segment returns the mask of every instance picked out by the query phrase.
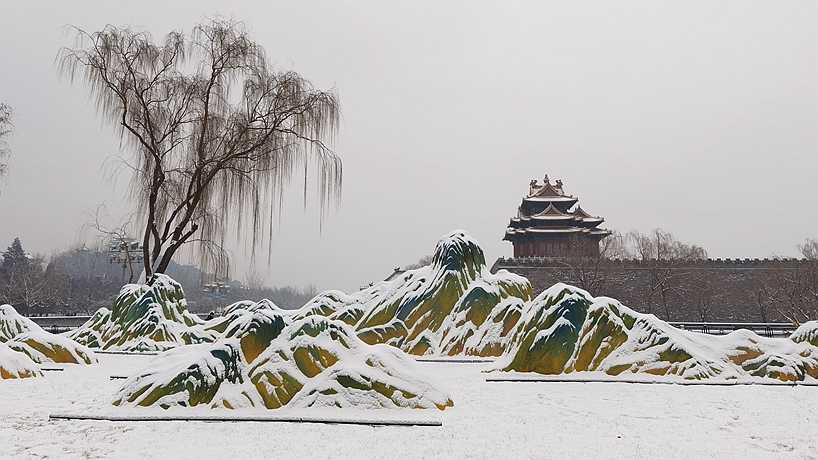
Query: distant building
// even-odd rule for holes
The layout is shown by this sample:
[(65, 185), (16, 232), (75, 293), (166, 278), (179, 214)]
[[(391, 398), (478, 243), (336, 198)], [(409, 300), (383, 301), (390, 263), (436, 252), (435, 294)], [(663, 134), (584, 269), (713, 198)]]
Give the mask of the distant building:
[(605, 220), (591, 215), (578, 206), (578, 198), (564, 193), (562, 180), (557, 180), (553, 185), (546, 174), (542, 184), (535, 179), (530, 182), (529, 191), (518, 208), (516, 217), (512, 217), (503, 239), (512, 242), (514, 258), (531, 257), (559, 258), (580, 257), (597, 257), (599, 253), (599, 242), (612, 233), (608, 230), (597, 227)]
[(108, 253), (109, 263), (114, 264), (121, 264), (125, 266), (130, 263), (142, 264), (143, 260), (143, 246), (139, 241), (129, 238), (113, 238), (108, 245)]
[(202, 291), (208, 295), (212, 297), (217, 297), (222, 296), (228, 294), (233, 290), (233, 286), (229, 282), (219, 281), (213, 281), (215, 282), (202, 284)]
[(738, 259), (670, 260), (610, 259), (600, 256), (600, 242), (612, 232), (599, 227), (605, 219), (591, 216), (578, 205), (578, 198), (564, 193), (562, 181), (551, 182), (546, 175), (542, 183), (533, 179), (515, 217), (511, 219), (503, 238), (514, 245), (513, 258), (500, 258), (492, 265), (491, 272), (506, 270), (528, 278), (535, 295), (560, 281), (591, 291), (592, 295), (613, 297), (638, 311), (655, 314), (666, 321), (759, 323), (790, 321), (785, 314), (793, 308), (791, 297), (801, 280), (816, 279), (818, 272), (818, 261), (783, 259)]

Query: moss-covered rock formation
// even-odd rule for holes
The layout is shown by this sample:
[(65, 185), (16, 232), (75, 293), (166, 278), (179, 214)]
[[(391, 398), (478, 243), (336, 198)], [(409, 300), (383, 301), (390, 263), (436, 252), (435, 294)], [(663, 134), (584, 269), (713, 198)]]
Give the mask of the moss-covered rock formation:
[(42, 376), (42, 372), (35, 362), (26, 355), (13, 350), (0, 341), (0, 380), (11, 379), (18, 379), (36, 377)]
[(149, 366), (126, 381), (113, 404), (121, 406), (158, 406), (163, 407), (204, 405), (223, 408), (256, 407), (275, 409), (286, 407), (430, 408), (444, 409), (454, 404), (448, 397), (417, 376), (414, 364), (399, 351), (385, 345), (371, 346), (361, 341), (350, 326), (341, 321), (315, 315), (300, 319), (287, 318), (272, 310), (239, 308), (232, 311), (234, 318), (216, 343), (181, 347), (161, 355)]
[(123, 287), (111, 310), (104, 308), (98, 310), (90, 320), (79, 328), (71, 332), (70, 337), (88, 347), (106, 350), (131, 351), (157, 351), (166, 350), (181, 345), (210, 342), (216, 339), (217, 334), (205, 328), (205, 322), (187, 310), (187, 305), (181, 285), (165, 275), (157, 274), (151, 285), (130, 284)]
[(66, 337), (49, 333), (29, 319), (20, 315), (11, 305), (0, 305), (0, 342), (13, 351), (24, 354), (31, 360), (36, 363), (92, 364), (97, 362), (94, 353), (86, 347)]
[(514, 303), (522, 303), (531, 299), (531, 287), (526, 279), (505, 271), (492, 274), (488, 272), (483, 252), (475, 240), (462, 231), (455, 231), (445, 236), (438, 242), (430, 265), (402, 273), (392, 280), (380, 282), (359, 292), (348, 294), (338, 291), (330, 291), (320, 294), (295, 314), (296, 319), (318, 314), (353, 326), (361, 339), (370, 344), (385, 343), (416, 355), (437, 355), (478, 354), (478, 350), (491, 350), (491, 355), (496, 352), (495, 346), (466, 346), (470, 337), (458, 336), (460, 331), (481, 326), (499, 303), (508, 300)]
[(689, 380), (767, 378), (785, 381), (800, 381), (809, 377), (818, 379), (818, 348), (810, 342), (814, 328), (803, 327), (789, 338), (773, 339), (761, 337), (744, 329), (721, 337), (679, 330), (653, 316), (635, 312), (612, 298), (594, 298), (584, 291), (564, 284), (556, 284), (523, 307), (519, 319), (513, 329), (505, 354), (496, 364), (497, 370), (557, 374), (585, 371), (600, 371), (610, 375), (631, 374), (647, 374), (676, 377)]

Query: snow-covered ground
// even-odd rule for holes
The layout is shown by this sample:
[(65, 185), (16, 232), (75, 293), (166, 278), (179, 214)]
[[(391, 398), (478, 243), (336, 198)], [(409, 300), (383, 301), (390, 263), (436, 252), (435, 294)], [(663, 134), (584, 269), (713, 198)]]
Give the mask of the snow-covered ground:
[[(694, 458), (721, 459), (818, 458), (818, 387), (781, 387), (759, 386), (723, 387), (597, 383), (487, 383), (479, 370), (487, 364), (421, 363), (450, 394), (456, 405), (449, 410), (403, 410), (397, 416), (442, 419), (443, 427), (384, 427), (283, 423), (48, 421), (49, 413), (111, 413), (110, 402), (123, 380), (109, 380), (109, 375), (129, 375), (151, 357), (100, 354), (100, 364), (88, 367), (70, 366), (63, 372), (46, 372), (45, 377), (15, 381), (0, 381), (0, 458), (282, 458), (286, 459), (357, 458), (389, 459), (396, 458)], [(159, 407), (135, 411), (146, 414), (164, 413)]]

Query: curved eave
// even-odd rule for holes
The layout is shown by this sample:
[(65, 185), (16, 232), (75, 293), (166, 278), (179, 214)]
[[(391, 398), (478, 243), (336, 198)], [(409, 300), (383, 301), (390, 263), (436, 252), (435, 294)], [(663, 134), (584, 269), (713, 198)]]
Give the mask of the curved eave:
[(556, 197), (540, 197), (534, 196), (532, 197), (525, 197), (522, 201), (536, 202), (540, 203), (545, 202), (559, 202), (564, 203), (569, 202), (576, 203), (578, 200), (578, 198), (562, 196)]
[(576, 220), (571, 216), (533, 216), (532, 215), (531, 220), (552, 221), (567, 221), (576, 222)]
[(563, 216), (555, 215), (535, 215), (526, 219), (529, 220), (554, 221), (569, 221), (576, 222), (575, 217), (568, 215)]
[(584, 218), (578, 219), (581, 221), (585, 223), (591, 223), (600, 224), (605, 221), (604, 220), (603, 218), (595, 217), (592, 217), (588, 218)]
[(506, 236), (512, 236), (530, 234), (556, 234), (563, 233), (567, 234), (574, 233), (590, 233), (590, 229), (582, 228), (529, 228), (517, 229), (509, 227), (506, 231)]
[(573, 216), (533, 216), (529, 217), (512, 218), (511, 223), (529, 223), (535, 221), (555, 222), (568, 223), (579, 223), (580, 221), (575, 219)]

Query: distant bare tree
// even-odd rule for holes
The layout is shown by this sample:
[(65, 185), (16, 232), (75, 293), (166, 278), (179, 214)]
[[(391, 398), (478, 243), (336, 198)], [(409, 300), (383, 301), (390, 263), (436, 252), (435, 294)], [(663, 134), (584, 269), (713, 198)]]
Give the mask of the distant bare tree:
[(615, 230), (612, 234), (600, 241), (598, 254), (591, 257), (579, 252), (582, 248), (576, 248), (577, 253), (559, 261), (566, 269), (571, 280), (579, 287), (595, 295), (600, 295), (610, 280), (610, 271), (605, 269), (604, 265), (607, 261), (626, 258), (627, 254), (627, 248), (625, 237)]
[(706, 322), (712, 320), (713, 310), (723, 298), (722, 287), (715, 283), (708, 271), (693, 271), (686, 274), (684, 283), (680, 283), (674, 291), (685, 298), (688, 305), (694, 309), (699, 321)]
[(772, 281), (774, 288), (771, 295), (779, 306), (778, 312), (788, 320), (796, 324), (818, 319), (818, 242), (814, 239), (808, 239), (797, 247), (805, 260), (792, 270), (782, 270)]
[(122, 264), (123, 274), (127, 270), (129, 275), (128, 278), (128, 283), (133, 283), (135, 274), (134, 269), (134, 265), (137, 261), (133, 260), (133, 252), (130, 247), (134, 240), (131, 236), (130, 230), (132, 223), (130, 219), (117, 226), (109, 227), (103, 224), (100, 217), (101, 207), (97, 209), (94, 221), (90, 224), (96, 232), (104, 238), (109, 250), (115, 246), (118, 250), (117, 256), (122, 255)]
[(265, 288), (265, 284), (264, 279), (254, 266), (251, 266), (247, 273), (245, 277), (245, 289), (253, 291), (259, 291)]
[(812, 319), (812, 315), (808, 308), (806, 308), (802, 282), (802, 278), (800, 270), (786, 271), (782, 270), (774, 274), (772, 283), (776, 287), (772, 294), (779, 313), (786, 319), (792, 323), (799, 324)]
[(802, 243), (797, 246), (803, 258), (812, 261), (818, 261), (818, 240), (809, 238)]
[(811, 319), (818, 319), (818, 240), (814, 239), (807, 239), (803, 244), (799, 245), (799, 249), (802, 255), (807, 262), (806, 264), (802, 265), (802, 271), (804, 271), (805, 291), (811, 302), (812, 306), (812, 315)]
[(10, 106), (4, 103), (0, 102), (0, 177), (4, 176), (7, 170), (7, 163), (3, 163), (4, 158), (8, 156), (9, 152), (5, 139), (11, 133), (13, 112)]
[(775, 301), (773, 291), (768, 282), (768, 279), (763, 279), (756, 283), (755, 296), (756, 307), (758, 312), (758, 316), (761, 322), (770, 322), (770, 315), (771, 307)]
[(681, 261), (688, 262), (707, 258), (707, 254), (703, 247), (681, 242), (673, 234), (657, 228), (649, 234), (633, 231), (628, 233), (628, 239), (632, 247), (631, 251), (639, 259), (648, 266), (649, 276), (649, 281), (644, 300), (649, 313), (653, 312), (657, 295), (663, 309), (666, 320), (671, 320), (671, 314), (669, 306), (669, 296), (674, 293), (682, 295), (680, 279), (686, 277), (688, 273), (674, 268), (672, 263)]
[(329, 201), (339, 196), (341, 184), (341, 159), (327, 146), (337, 128), (340, 106), (334, 93), (317, 90), (298, 73), (272, 71), (262, 47), (250, 38), (241, 23), (214, 19), (194, 27), (190, 35), (172, 31), (158, 44), (148, 33), (109, 25), (95, 33), (77, 29), (77, 45), (60, 50), (59, 70), (72, 81), (78, 77), (88, 84), (102, 117), (119, 128), (120, 137), (135, 155), (130, 167), (132, 174), (132, 194), (144, 223), (142, 238), (145, 276), (152, 283), (152, 273), (164, 273), (176, 253), (184, 244), (195, 243), (204, 265), (223, 261), (219, 244), (231, 230), (240, 238), (245, 228), (249, 227), (253, 249), (272, 236), (273, 209), (279, 205), (285, 185), (297, 170), (304, 170), (305, 204), (308, 164), (315, 166), (322, 213)]
[(418, 261), (412, 264), (405, 266), (402, 270), (411, 270), (426, 266), (431, 264), (433, 260), (433, 255), (426, 255), (421, 257)]

